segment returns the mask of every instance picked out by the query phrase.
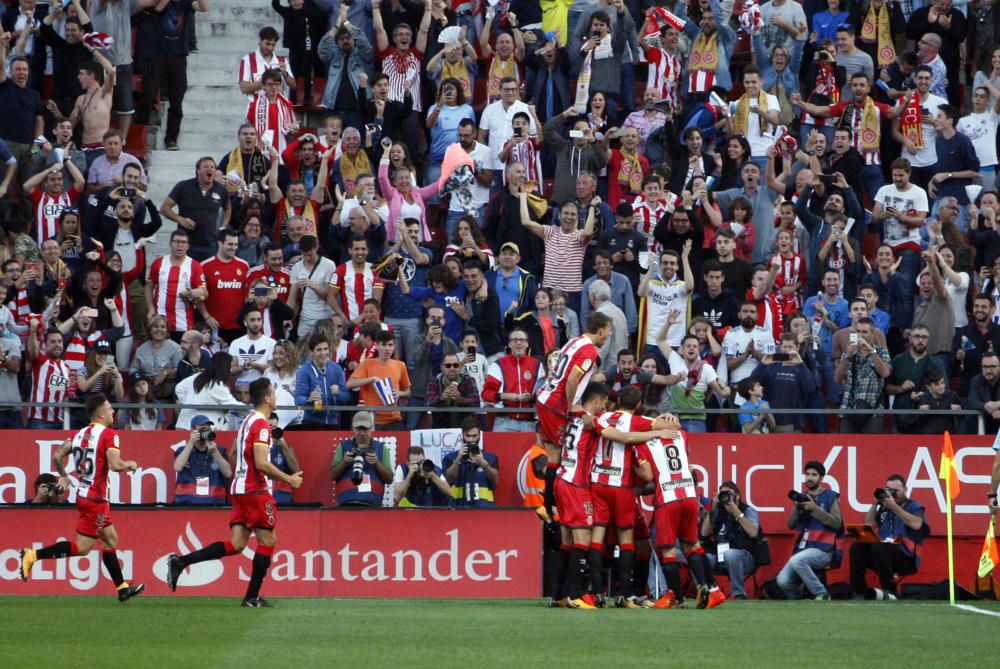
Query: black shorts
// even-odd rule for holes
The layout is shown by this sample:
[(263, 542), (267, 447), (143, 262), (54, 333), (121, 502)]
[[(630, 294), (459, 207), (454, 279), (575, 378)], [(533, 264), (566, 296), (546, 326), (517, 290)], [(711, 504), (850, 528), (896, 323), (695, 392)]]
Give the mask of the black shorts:
[(134, 114), (133, 89), (133, 64), (116, 65), (116, 81), (113, 93), (113, 98), (112, 111), (117, 114), (122, 115), (129, 115)]

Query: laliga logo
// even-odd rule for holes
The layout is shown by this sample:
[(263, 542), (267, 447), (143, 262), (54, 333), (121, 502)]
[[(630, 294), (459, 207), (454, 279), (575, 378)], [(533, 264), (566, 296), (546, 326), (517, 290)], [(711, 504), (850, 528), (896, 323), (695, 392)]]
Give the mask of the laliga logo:
[[(215, 560), (190, 566), (185, 569), (183, 578), (178, 583), (178, 587), (195, 587), (209, 584), (220, 578), (223, 574), (224, 568), (222, 561)], [(190, 546), (185, 541), (185, 536), (179, 536), (177, 544), (179, 554), (184, 554), (201, 549), (203, 545), (188, 522), (185, 530), (185, 534)], [(153, 573), (161, 582), (167, 583), (167, 556), (163, 556), (153, 564)]]

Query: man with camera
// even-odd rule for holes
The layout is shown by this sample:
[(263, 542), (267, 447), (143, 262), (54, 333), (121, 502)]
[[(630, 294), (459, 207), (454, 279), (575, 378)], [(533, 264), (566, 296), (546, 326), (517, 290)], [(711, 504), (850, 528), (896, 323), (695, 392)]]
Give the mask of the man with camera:
[(747, 595), (744, 585), (744, 577), (756, 570), (759, 565), (754, 556), (754, 551), (761, 538), (760, 523), (758, 512), (742, 500), (740, 487), (734, 481), (726, 481), (721, 484), (717, 495), (712, 501), (712, 510), (702, 518), (701, 534), (714, 540), (716, 545), (716, 554), (707, 554), (715, 572), (724, 568), (730, 580), (730, 595), (735, 599), (746, 599)]
[[(479, 407), (480, 397), (475, 380), (470, 376), (462, 372), (462, 361), (456, 353), (444, 354), (441, 364), (441, 373), (432, 378), (427, 385), (426, 398), (427, 406), (443, 409), (450, 407)], [(442, 428), (455, 427), (462, 424), (463, 417), (471, 414), (441, 410), (432, 412), (432, 423), (434, 428)]]
[(481, 446), (481, 432), (477, 418), (470, 414), (461, 423), (463, 442), (458, 451), (444, 458), (442, 464), (447, 482), (451, 485), (451, 492), (454, 506), (495, 507), (494, 492), (499, 481), (499, 471), (498, 456), (485, 452)]
[(424, 449), (419, 446), (411, 446), (407, 453), (408, 461), (397, 466), (393, 478), (393, 494), (396, 505), (401, 508), (428, 507), (438, 507), (449, 506), (452, 494), (451, 488), (444, 478), (442, 469), (435, 465), (433, 461), (425, 457)]
[(192, 417), (190, 436), (184, 445), (175, 449), (174, 469), (177, 474), (173, 504), (206, 505), (225, 504), (227, 480), (233, 474), (225, 448), (216, 444), (216, 435), (213, 422), (203, 414)]
[[(284, 438), (284, 431), (279, 425), (279, 415), (273, 411), (269, 417), (269, 421), (271, 437), (271, 444), (269, 459), (272, 465), (286, 474), (291, 475), (302, 470), (293, 448)], [(293, 496), (291, 484), (279, 479), (272, 479), (272, 495), (277, 503), (283, 507), (287, 505), (293, 504)]]
[(821, 483), (827, 470), (821, 462), (811, 461), (804, 466), (805, 493), (792, 490), (787, 494), (794, 504), (787, 522), (789, 528), (797, 531), (793, 554), (777, 576), (777, 582), (788, 599), (798, 599), (808, 595), (819, 601), (830, 600), (825, 586), (816, 574), (816, 570), (838, 567), (842, 560), (843, 525), (839, 505), (839, 494)]
[(35, 479), (34, 486), (35, 496), (26, 502), (26, 504), (40, 506), (60, 505), (68, 502), (65, 498), (66, 490), (59, 484), (58, 477), (50, 473), (42, 473)]
[(389, 450), (379, 441), (374, 440), (372, 434), (375, 423), (372, 413), (368, 411), (360, 411), (354, 414), (352, 421), (353, 437), (342, 441), (336, 448), (330, 472), (331, 478), (335, 483), (337, 504), (343, 506), (378, 508), (382, 506), (384, 487), (393, 480)]
[[(925, 519), (925, 510), (923, 505), (907, 497), (905, 479), (899, 474), (893, 474), (888, 477), (884, 488), (877, 488), (874, 493), (874, 502), (865, 517), (865, 524), (874, 527), (881, 542), (871, 543), (854, 542), (850, 550), (850, 566), (851, 582), (855, 599), (861, 599), (868, 593), (876, 599), (895, 600), (897, 596), (895, 576), (917, 573), (920, 565), (920, 553), (924, 540), (930, 533), (930, 528)], [(865, 572), (869, 569), (875, 571), (879, 579), (881, 590), (868, 591)]]

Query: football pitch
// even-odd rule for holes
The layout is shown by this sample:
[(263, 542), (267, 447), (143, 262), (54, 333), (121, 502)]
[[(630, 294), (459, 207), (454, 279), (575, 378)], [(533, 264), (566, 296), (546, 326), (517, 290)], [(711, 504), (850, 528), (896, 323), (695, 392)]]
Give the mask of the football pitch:
[[(714, 610), (549, 610), (538, 600), (422, 600), (273, 598), (275, 609), (241, 609), (238, 599), (141, 597), (122, 605), (111, 597), (36, 597), (4, 596), (0, 598), (0, 667), (40, 666), (80, 667), (85, 666), (179, 668), (253, 667), (276, 666), (285, 668), (402, 666), (407, 667), (603, 667), (712, 666), (740, 667), (843, 666), (869, 667), (882, 662), (898, 666), (975, 666), (994, 658), (1000, 643), (1000, 617), (951, 608), (942, 602), (729, 602)], [(967, 605), (1000, 614), (1000, 604), (975, 602)]]

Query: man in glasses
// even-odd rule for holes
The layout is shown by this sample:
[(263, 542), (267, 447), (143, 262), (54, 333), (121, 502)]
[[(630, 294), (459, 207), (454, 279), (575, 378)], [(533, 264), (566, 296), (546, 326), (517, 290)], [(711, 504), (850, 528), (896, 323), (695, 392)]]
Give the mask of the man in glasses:
[(537, 381), (544, 374), (539, 359), (528, 355), (528, 336), (526, 331), (519, 327), (514, 327), (508, 335), (507, 353), (490, 365), (481, 398), (487, 402), (502, 404), (505, 408), (521, 410), (517, 412), (497, 414), (493, 429), (497, 432), (535, 432), (535, 421), (531, 406)]
[[(480, 399), (477, 386), (472, 377), (462, 372), (462, 362), (458, 354), (448, 354), (443, 357), (441, 365), (441, 373), (430, 380), (427, 387), (426, 406), (443, 408), (480, 406)], [(460, 426), (466, 414), (461, 412), (435, 411), (432, 415), (434, 428), (452, 428)]]

